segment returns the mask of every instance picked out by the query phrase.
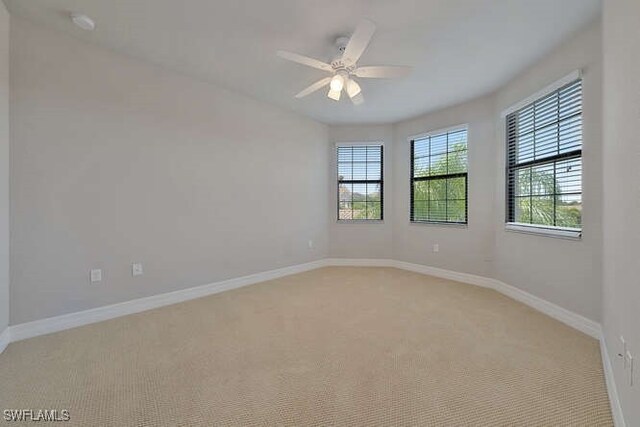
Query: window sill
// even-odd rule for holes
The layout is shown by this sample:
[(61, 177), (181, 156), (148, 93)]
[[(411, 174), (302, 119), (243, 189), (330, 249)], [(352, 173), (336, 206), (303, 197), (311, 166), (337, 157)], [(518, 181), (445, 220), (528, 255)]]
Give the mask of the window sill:
[(547, 237), (555, 238), (578, 241), (582, 239), (582, 231), (558, 228), (547, 228), (529, 224), (507, 223), (505, 226), (505, 230), (509, 232), (513, 232), (536, 235)]
[(420, 221), (410, 221), (409, 223), (410, 225), (427, 226), (431, 226), (449, 228), (468, 229), (468, 223), (452, 223), (440, 222)]

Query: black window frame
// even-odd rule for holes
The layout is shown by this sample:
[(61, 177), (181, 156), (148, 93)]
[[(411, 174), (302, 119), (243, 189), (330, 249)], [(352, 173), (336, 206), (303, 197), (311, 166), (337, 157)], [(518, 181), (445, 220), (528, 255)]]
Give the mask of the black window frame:
[[(336, 144), (336, 194), (337, 198), (336, 203), (336, 220), (339, 222), (380, 222), (384, 220), (384, 143), (366, 142), (368, 143), (348, 143)], [(350, 218), (340, 219), (340, 205), (341, 201), (340, 194), (340, 188), (341, 184), (355, 184), (360, 185), (375, 184), (379, 185), (380, 193), (380, 218)], [(380, 179), (349, 179), (351, 180), (340, 179), (340, 150), (344, 148), (353, 148), (356, 147), (366, 147), (368, 149), (372, 147), (379, 148), (380, 152)], [(367, 158), (364, 163), (366, 168), (369, 162)], [(352, 162), (344, 162), (353, 164), (359, 162), (354, 162), (352, 157)], [(365, 215), (368, 216), (368, 211)]]
[[(409, 219), (411, 223), (422, 224), (449, 225), (454, 225), (467, 226), (469, 217), (468, 212), (469, 200), (468, 145), (468, 125), (462, 125), (446, 129), (430, 132), (422, 136), (412, 138), (410, 142), (410, 206)], [(435, 220), (431, 219), (415, 219), (415, 203), (414, 184), (417, 182), (456, 178), (463, 178), (465, 179), (465, 194), (464, 198), (465, 204), (465, 217), (464, 221)], [(449, 135), (461, 132), (465, 131), (465, 150), (467, 158), (466, 171), (462, 172), (450, 173), (420, 177), (415, 177), (415, 142), (428, 138), (435, 138), (443, 135), (447, 135), (447, 148), (444, 153), (447, 155), (455, 151), (449, 151)], [(448, 191), (445, 191), (445, 207), (448, 206)], [(432, 157), (430, 151), (429, 157)], [(444, 215), (448, 216), (446, 211)], [(431, 151), (431, 144), (429, 149)]]
[[(584, 122), (583, 107), (583, 82), (581, 77), (577, 77), (555, 89), (548, 92), (505, 116), (506, 165), (505, 176), (505, 219), (506, 225), (526, 228), (534, 232), (538, 230), (544, 233), (544, 230), (575, 233), (577, 237), (581, 237), (584, 225), (581, 211), (580, 227), (572, 227), (558, 226), (557, 209), (558, 197), (565, 196), (580, 196), (580, 206), (583, 202), (583, 128)], [(518, 194), (516, 190), (516, 174), (521, 170), (531, 168), (549, 166), (553, 168), (553, 193), (534, 194), (533, 187), (530, 183), (528, 197), (551, 197), (553, 201), (553, 225), (533, 222), (533, 214), (529, 213), (531, 223), (516, 222), (516, 199), (528, 196)], [(520, 138), (524, 135), (518, 132), (518, 115), (532, 107), (534, 108), (532, 130), (524, 134), (533, 133), (532, 147), (534, 159), (520, 162), (517, 161)], [(580, 160), (580, 191), (566, 192), (558, 191), (557, 171), (559, 163), (573, 160)], [(536, 132), (557, 125), (558, 130), (554, 140), (557, 147), (557, 154), (536, 159)], [(561, 125), (579, 117), (580, 130), (579, 147), (560, 153), (563, 140), (560, 135)], [(538, 127), (536, 123), (536, 118), (535, 106), (553, 97), (557, 97), (557, 113), (555, 119)], [(580, 102), (578, 111), (561, 118), (561, 109), (560, 101), (563, 91), (571, 90), (575, 87), (579, 87), (578, 95)], [(565, 103), (576, 102), (569, 94)], [(534, 203), (530, 201), (529, 205), (531, 209)]]

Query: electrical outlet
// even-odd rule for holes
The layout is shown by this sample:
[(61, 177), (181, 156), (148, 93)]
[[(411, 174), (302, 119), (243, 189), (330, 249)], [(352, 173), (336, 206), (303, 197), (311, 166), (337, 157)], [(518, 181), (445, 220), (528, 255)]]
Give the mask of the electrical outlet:
[(433, 244), (433, 252), (435, 253), (439, 252), (439, 244)]
[(90, 279), (91, 283), (96, 283), (101, 281), (102, 279), (102, 270), (100, 269), (93, 269), (91, 270), (90, 271)]
[(634, 359), (630, 351), (626, 351), (626, 358), (625, 356), (626, 363), (629, 368), (629, 385), (632, 386), (634, 385)]
[(626, 371), (627, 365), (627, 360), (626, 356), (627, 352), (627, 346), (626, 341), (623, 336), (619, 336), (620, 342), (620, 350), (622, 350), (618, 353), (618, 357), (621, 358), (623, 365), (623, 369), (625, 369)]
[(308, 243), (308, 247), (309, 249), (313, 249), (314, 245), (314, 244), (313, 240), (309, 240)]
[(132, 276), (138, 276), (143, 274), (143, 267), (141, 263), (133, 263), (132, 266)]

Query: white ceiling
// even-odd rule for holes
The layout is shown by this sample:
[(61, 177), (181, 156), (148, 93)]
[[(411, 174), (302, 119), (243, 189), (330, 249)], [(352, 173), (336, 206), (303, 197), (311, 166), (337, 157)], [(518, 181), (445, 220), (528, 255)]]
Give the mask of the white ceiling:
[[(600, 12), (601, 0), (213, 0), (4, 0), (11, 13), (55, 28), (83, 39), (200, 79), (213, 82), (326, 123), (394, 122), (490, 93), (520, 72), (577, 30), (595, 19)], [(371, 44), (360, 61), (360, 65), (409, 65), (415, 67), (412, 76), (401, 80), (360, 80), (366, 102), (361, 106), (353, 106), (345, 96), (339, 104), (327, 98), (324, 90), (302, 99), (294, 99), (292, 95), (324, 76), (324, 72), (284, 61), (274, 54), (279, 48), (330, 61), (334, 53), (333, 42), (337, 36), (351, 32), (363, 17), (372, 20), (378, 27)], [(67, 15), (72, 11), (84, 13), (96, 20), (97, 27), (94, 32), (85, 32), (72, 25)]]

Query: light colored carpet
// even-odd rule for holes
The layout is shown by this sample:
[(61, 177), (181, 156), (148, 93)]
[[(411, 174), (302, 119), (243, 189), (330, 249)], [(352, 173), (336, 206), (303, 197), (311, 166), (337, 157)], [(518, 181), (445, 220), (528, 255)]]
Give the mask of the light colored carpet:
[(324, 268), (188, 302), (11, 344), (0, 357), (0, 408), (69, 409), (72, 425), (351, 425), (544, 426), (612, 426), (612, 422), (597, 341), (494, 291), (390, 268)]

